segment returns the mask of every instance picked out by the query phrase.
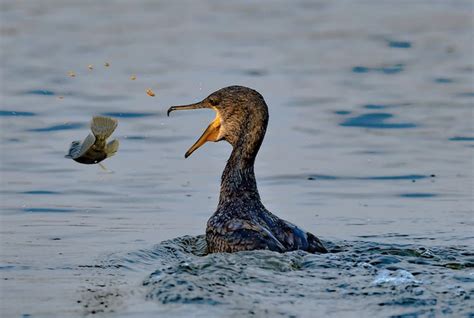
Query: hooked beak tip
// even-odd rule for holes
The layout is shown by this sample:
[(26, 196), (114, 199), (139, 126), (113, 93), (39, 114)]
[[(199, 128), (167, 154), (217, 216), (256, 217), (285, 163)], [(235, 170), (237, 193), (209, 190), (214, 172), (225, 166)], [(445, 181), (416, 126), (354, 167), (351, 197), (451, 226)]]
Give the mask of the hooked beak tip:
[[(201, 146), (208, 141), (218, 141), (218, 138), (221, 125), (221, 122), (219, 114), (215, 108), (216, 112), (216, 118), (214, 119), (195, 144), (185, 153), (184, 157), (187, 158), (197, 149)], [(201, 102), (192, 104), (179, 106), (172, 106), (168, 109), (167, 113), (168, 117), (172, 111), (179, 110), (187, 110), (205, 108), (212, 108)]]
[(172, 111), (179, 110), (188, 110), (195, 109), (206, 108), (205, 105), (202, 104), (202, 102), (192, 104), (179, 106), (171, 106), (167, 111), (167, 116), (169, 116)]

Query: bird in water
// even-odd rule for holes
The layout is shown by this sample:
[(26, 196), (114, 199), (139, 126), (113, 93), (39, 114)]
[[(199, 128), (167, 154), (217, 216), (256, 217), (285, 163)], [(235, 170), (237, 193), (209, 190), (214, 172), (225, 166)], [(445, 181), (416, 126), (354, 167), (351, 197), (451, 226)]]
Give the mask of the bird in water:
[(219, 202), (216, 211), (207, 222), (206, 237), (209, 253), (265, 249), (281, 252), (296, 250), (303, 250), (313, 253), (324, 253), (328, 251), (318, 238), (289, 222), (279, 218), (267, 210), (261, 202), (254, 173), (254, 165), (255, 159), (264, 138), (269, 118), (267, 106), (261, 94), (254, 90), (243, 86), (231, 86), (219, 90), (213, 93), (200, 102), (188, 105), (169, 107), (167, 114), (173, 111), (205, 108), (212, 109), (216, 112), (216, 116), (198, 140), (185, 154), (186, 158), (208, 141), (216, 142), (224, 140), (231, 144), (233, 149), (222, 176)]
[(112, 156), (117, 152), (119, 145), (119, 141), (115, 139), (106, 144), (107, 140), (117, 127), (118, 123), (116, 119), (100, 116), (94, 116), (91, 122), (91, 133), (82, 141), (72, 141), (68, 154), (64, 157), (75, 160), (77, 162), (85, 164), (96, 164)]

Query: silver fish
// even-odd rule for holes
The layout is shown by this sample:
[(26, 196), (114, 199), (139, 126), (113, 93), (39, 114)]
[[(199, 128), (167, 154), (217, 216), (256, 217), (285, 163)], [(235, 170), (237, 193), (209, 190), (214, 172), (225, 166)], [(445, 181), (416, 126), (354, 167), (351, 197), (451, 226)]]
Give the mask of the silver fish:
[(114, 155), (118, 151), (119, 145), (119, 141), (115, 139), (106, 144), (107, 140), (117, 127), (118, 121), (112, 118), (100, 116), (94, 116), (91, 122), (91, 128), (92, 134), (90, 134), (82, 141), (72, 141), (68, 154), (64, 157), (75, 160), (77, 162), (85, 164), (96, 164)]

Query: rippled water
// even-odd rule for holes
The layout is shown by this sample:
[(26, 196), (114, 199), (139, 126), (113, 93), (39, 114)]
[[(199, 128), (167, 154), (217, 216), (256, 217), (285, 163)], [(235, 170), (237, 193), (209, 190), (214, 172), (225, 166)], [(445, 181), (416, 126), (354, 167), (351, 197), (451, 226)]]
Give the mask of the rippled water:
[[(314, 316), (315, 312), (329, 316), (474, 316), (473, 257), (474, 86), (473, 9), (470, 1), (393, 3), (376, 1), (350, 2), (314, 1), (219, 2), (127, 1), (3, 1), (0, 12), (1, 54), (0, 113), (1, 293), (0, 312), (8, 317), (64, 317), (103, 312), (115, 316), (148, 316), (153, 313), (180, 316)], [(233, 84), (249, 86), (261, 92), (270, 108), (269, 129), (255, 166), (263, 203), (274, 213), (314, 233), (329, 243), (331, 254), (313, 256), (300, 252), (277, 254), (263, 251), (205, 256), (201, 234), (216, 205), (220, 175), (231, 148), (223, 143), (205, 145), (185, 161), (183, 155), (215, 115), (209, 111), (186, 112), (165, 118), (167, 106), (197, 101), (216, 89)], [(115, 135), (122, 143), (117, 155), (103, 162), (108, 171), (63, 159), (71, 141), (87, 136), (90, 117), (99, 114), (115, 117), (120, 121)], [(146, 96), (146, 88), (153, 89), (157, 97)]]
[[(257, 315), (290, 317), (295, 316), (311, 316), (315, 313), (336, 317), (356, 312), (381, 316), (397, 315), (408, 317), (442, 314), (447, 315), (468, 315), (472, 313), (474, 252), (467, 252), (468, 246), (452, 246), (448, 248), (440, 248), (406, 244), (383, 244), (370, 241), (353, 241), (327, 242), (331, 254), (316, 255), (298, 251), (281, 254), (268, 251), (256, 251), (231, 254), (215, 254), (205, 255), (205, 240), (203, 236), (195, 237), (184, 237), (164, 242), (152, 249), (135, 251), (128, 254), (111, 256), (101, 265), (102, 271), (111, 268), (125, 276), (132, 271), (145, 272), (153, 270), (138, 288), (146, 299), (162, 305), (168, 315), (180, 314), (184, 304), (194, 316), (205, 316), (209, 313), (225, 313), (232, 316), (242, 316)], [(82, 301), (89, 312), (105, 312), (112, 311), (117, 298), (128, 297), (121, 293), (130, 293), (131, 286), (122, 286), (118, 284), (102, 284), (85, 293)], [(116, 287), (115, 293), (111, 295), (111, 287)]]

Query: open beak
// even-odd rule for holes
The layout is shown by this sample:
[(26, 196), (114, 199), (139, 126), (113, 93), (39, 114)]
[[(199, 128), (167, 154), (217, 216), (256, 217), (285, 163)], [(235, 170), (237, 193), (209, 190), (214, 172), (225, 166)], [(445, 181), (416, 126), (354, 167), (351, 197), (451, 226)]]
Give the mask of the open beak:
[[(216, 112), (216, 117), (209, 125), (200, 138), (196, 141), (194, 145), (190, 147), (188, 151), (185, 154), (185, 158), (189, 157), (192, 153), (208, 141), (218, 141), (220, 132), (221, 123), (221, 119), (217, 110), (217, 109), (213, 108)], [(169, 117), (170, 112), (177, 110), (185, 110), (205, 108), (209, 108), (202, 104), (202, 102), (193, 104), (180, 106), (173, 106), (168, 109), (167, 114)]]

